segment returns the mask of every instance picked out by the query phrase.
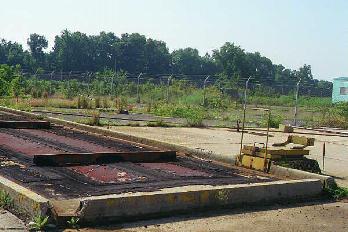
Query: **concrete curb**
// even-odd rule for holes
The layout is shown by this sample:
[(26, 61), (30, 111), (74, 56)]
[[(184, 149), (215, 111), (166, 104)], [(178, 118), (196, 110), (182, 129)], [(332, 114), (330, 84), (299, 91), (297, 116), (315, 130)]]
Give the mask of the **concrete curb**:
[(166, 215), (171, 215), (175, 212), (189, 212), (198, 209), (206, 209), (251, 204), (265, 204), (275, 201), (285, 199), (303, 199), (318, 196), (322, 193), (322, 185), (320, 180), (306, 179), (302, 180), (280, 181), (266, 183), (246, 184), (219, 186), (186, 186), (179, 188), (174, 188), (164, 189), (160, 191), (150, 192), (119, 194), (90, 197), (81, 199), (81, 207), (77, 213), (83, 224), (96, 224), (107, 221), (113, 221), (132, 220), (140, 218), (148, 218)]
[(28, 215), (32, 217), (39, 215), (46, 215), (50, 208), (49, 204), (49, 200), (33, 192), (28, 189), (17, 184), (1, 176), (0, 177), (0, 189), (4, 191), (9, 194), (9, 196), (13, 199), (13, 203), (14, 209), (20, 212), (24, 212), (27, 216)]
[(333, 177), (329, 176), (312, 173), (300, 170), (288, 168), (272, 164), (269, 173), (274, 175), (278, 177), (288, 178), (295, 179), (319, 179), (324, 187), (330, 187), (335, 185), (335, 181)]

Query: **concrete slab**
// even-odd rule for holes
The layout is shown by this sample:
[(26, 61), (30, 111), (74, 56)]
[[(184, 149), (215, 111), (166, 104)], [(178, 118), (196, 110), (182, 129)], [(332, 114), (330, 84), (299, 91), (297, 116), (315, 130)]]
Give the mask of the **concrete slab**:
[[(96, 223), (127, 219), (136, 219), (145, 217), (160, 216), (178, 212), (189, 212), (196, 209), (212, 208), (246, 204), (262, 203), (284, 199), (292, 199), (316, 197), (322, 193), (323, 185), (319, 179), (288, 180), (278, 181), (267, 175), (260, 173), (255, 176), (255, 172), (251, 175), (241, 171), (236, 175), (232, 173), (227, 175), (222, 165), (218, 168), (213, 168), (214, 172), (223, 173), (218, 179), (210, 179), (207, 183), (204, 178), (206, 174), (211, 178), (209, 172), (197, 175), (191, 175), (189, 179), (185, 174), (182, 167), (170, 167), (175, 164), (163, 164), (165, 169), (168, 173), (164, 176), (173, 180), (173, 168), (177, 173), (182, 174), (177, 181), (181, 185), (164, 185), (157, 188), (142, 191), (136, 188), (132, 187), (131, 193), (123, 191), (118, 192), (112, 190), (111, 194), (100, 193), (100, 189), (104, 188), (110, 189), (121, 184), (119, 183), (100, 183), (96, 186), (86, 185), (89, 197), (80, 197), (86, 193), (77, 192), (79, 197), (59, 198), (63, 200), (61, 205), (55, 195), (45, 195), (47, 199), (36, 194), (35, 197), (27, 197), (24, 205), (28, 205), (25, 209), (30, 211), (33, 199), (37, 200), (34, 204), (40, 203), (44, 208), (32, 206), (32, 214), (42, 213), (51, 206), (56, 207), (53, 211), (59, 221), (60, 217), (66, 218), (72, 216), (79, 216), (82, 223)], [(149, 146), (168, 148), (192, 155), (198, 154), (203, 157), (211, 154), (182, 146), (127, 134), (56, 119), (48, 118), (49, 121), (72, 127), (92, 133), (96, 133), (139, 143), (143, 143)], [(46, 145), (61, 147), (62, 143), (43, 140), (30, 134), (28, 138), (37, 139)], [(206, 162), (202, 167), (210, 167), (209, 162), (194, 158), (193, 163)], [(155, 171), (145, 165), (141, 169), (149, 171), (149, 177), (154, 175)], [(224, 182), (230, 178), (236, 178), (237, 182)], [(69, 185), (70, 192), (77, 187)], [(23, 112), (19, 112), (23, 115), (36, 116)], [(195, 168), (199, 171), (197, 164), (193, 165), (193, 172)], [(16, 197), (16, 192), (12, 193), (9, 188), (8, 192)], [(225, 159), (232, 162), (230, 155)], [(18, 199), (15, 204), (22, 204)], [(64, 186), (64, 182), (60, 182), (60, 186)], [(73, 204), (66, 200), (74, 200)], [(143, 182), (148, 185), (153, 182)], [(56, 202), (48, 205), (49, 201)], [(70, 194), (64, 190), (63, 194)], [(69, 207), (60, 207), (64, 205), (69, 205)], [(76, 149), (72, 145), (70, 149)], [(184, 182), (188, 179), (192, 182)], [(31, 184), (27, 187), (32, 189)], [(161, 167), (157, 170), (163, 171)], [(16, 188), (23, 192), (25, 190)], [(34, 191), (41, 191), (39, 188)], [(73, 183), (77, 183), (75, 178)], [(203, 182), (194, 182), (203, 180)]]
[(13, 203), (16, 210), (23, 211), (28, 215), (32, 217), (39, 215), (46, 215), (50, 208), (49, 204), (49, 200), (30, 190), (20, 185), (15, 183), (4, 177), (0, 176), (0, 189), (8, 193), (13, 200)]
[(14, 215), (8, 211), (1, 209), (0, 210), (0, 231), (9, 231), (20, 232), (24, 232), (28, 231), (24, 223)]

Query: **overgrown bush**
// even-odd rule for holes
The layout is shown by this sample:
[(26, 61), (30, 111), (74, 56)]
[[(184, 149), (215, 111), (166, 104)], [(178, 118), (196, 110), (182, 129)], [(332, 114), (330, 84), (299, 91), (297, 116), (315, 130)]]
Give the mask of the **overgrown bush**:
[[(282, 116), (277, 114), (273, 114), (271, 113), (269, 121), (269, 124), (270, 128), (279, 128), (279, 124), (282, 124), (284, 120)], [(260, 126), (263, 127), (267, 127), (268, 123), (268, 114), (266, 114), (268, 113), (264, 114), (263, 119)]]

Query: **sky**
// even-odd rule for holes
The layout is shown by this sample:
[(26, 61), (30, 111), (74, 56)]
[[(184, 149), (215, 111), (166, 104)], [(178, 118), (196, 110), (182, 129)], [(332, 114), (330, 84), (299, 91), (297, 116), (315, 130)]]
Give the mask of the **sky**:
[(259, 52), (277, 64), (283, 64), (286, 68), (297, 69), (304, 64), (311, 65), (314, 78), (324, 80), (331, 80), (336, 77), (343, 76), (348, 76), (348, 0), (29, 0), (0, 0), (1, 5), (0, 14), (0, 38), (18, 42), (25, 45), (27, 39), (31, 33), (44, 34), (49, 41), (49, 47), (53, 47), (54, 36), (60, 34), (62, 30), (79, 31), (89, 34), (97, 34), (101, 31), (113, 32), (117, 35), (136, 32), (152, 38), (165, 41), (171, 52), (175, 49), (189, 47), (197, 48), (202, 55), (220, 47), (226, 42), (232, 42), (240, 46), (248, 52)]

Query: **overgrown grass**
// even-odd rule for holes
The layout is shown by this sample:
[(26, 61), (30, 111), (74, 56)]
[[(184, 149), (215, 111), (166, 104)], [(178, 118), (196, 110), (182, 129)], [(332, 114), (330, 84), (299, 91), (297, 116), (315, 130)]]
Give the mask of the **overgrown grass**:
[[(94, 95), (87, 95), (89, 92), (71, 99), (67, 99), (62, 95), (57, 94), (47, 98), (36, 98), (28, 97), (21, 99), (16, 103), (15, 99), (7, 98), (0, 100), (0, 104), (14, 108), (29, 111), (34, 107), (41, 107), (64, 110), (71, 109), (97, 109), (106, 112), (116, 112), (122, 110), (126, 110), (130, 112), (147, 113), (162, 116), (182, 118), (187, 119), (187, 126), (203, 126), (203, 120), (208, 119), (231, 121), (242, 120), (242, 107), (241, 100), (234, 94), (226, 92), (222, 92), (217, 86), (209, 86), (204, 90), (189, 83), (174, 80), (168, 89), (165, 84), (159, 85), (148, 83), (141, 84), (140, 89), (140, 104), (136, 103), (136, 85), (129, 83), (125, 85), (113, 96)], [(298, 117), (299, 122), (307, 126), (323, 126), (348, 128), (348, 115), (343, 112), (348, 112), (348, 110), (340, 105), (331, 103), (331, 99), (327, 97), (325, 98), (300, 96), (299, 100)], [(270, 108), (272, 112), (271, 127), (276, 127), (285, 120), (293, 120), (294, 115), (293, 111), (294, 101), (294, 95), (254, 95), (257, 93), (250, 93), (248, 96), (248, 108), (256, 106)], [(248, 109), (246, 119), (250, 124), (263, 127), (267, 125), (267, 116), (259, 113), (252, 112)], [(206, 97), (203, 105), (204, 93)], [(169, 93), (169, 99), (167, 99), (167, 93)], [(238, 93), (238, 89), (233, 91)], [(83, 94), (80, 90), (79, 94)]]

